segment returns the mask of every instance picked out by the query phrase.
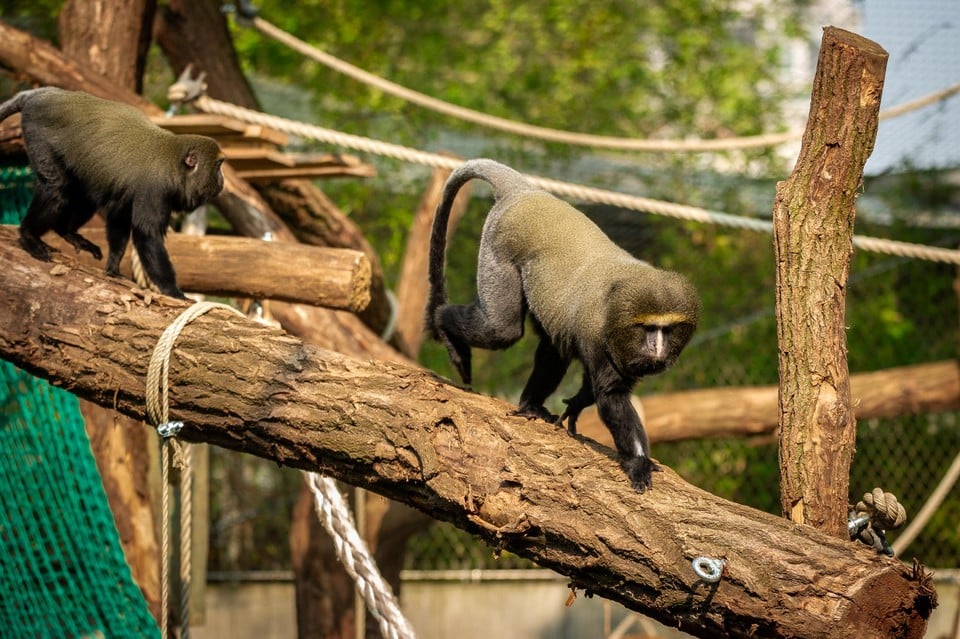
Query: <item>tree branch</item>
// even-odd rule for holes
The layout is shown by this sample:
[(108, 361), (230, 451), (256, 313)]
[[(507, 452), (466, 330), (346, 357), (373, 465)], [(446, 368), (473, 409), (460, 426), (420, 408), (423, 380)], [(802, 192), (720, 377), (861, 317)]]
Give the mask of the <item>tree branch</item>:
[[(866, 548), (718, 498), (688, 484), (668, 469), (658, 474), (654, 490), (641, 495), (633, 491), (610, 451), (545, 424), (510, 415), (514, 406), (451, 386), (431, 373), (408, 365), (358, 360), (304, 344), (286, 333), (216, 310), (195, 320), (180, 336), (170, 360), (170, 418), (184, 421), (183, 440), (208, 442), (308, 470), (319, 471), (404, 502), (480, 536), (483, 540), (568, 575), (574, 585), (702, 637), (921, 637), (935, 599), (926, 575)], [(8, 242), (0, 245), (0, 356), (81, 396), (138, 418), (144, 418), (144, 382), (148, 360), (160, 334), (186, 306), (163, 296), (148, 306), (130, 294), (128, 287), (93, 270), (38, 262)], [(715, 586), (703, 583), (691, 572), (690, 561), (699, 555), (726, 559), (723, 577)]]
[[(774, 434), (778, 419), (778, 386), (742, 386), (700, 389), (634, 397), (633, 401), (645, 414), (644, 425), (652, 442), (718, 437), (740, 437)], [(955, 359), (854, 374), (850, 377), (851, 397), (856, 419), (889, 418), (904, 415), (954, 411), (960, 409), (960, 366)], [(594, 406), (584, 411), (577, 423), (578, 432), (609, 446), (613, 446), (612, 437), (597, 415)]]
[(773, 212), (777, 294), (776, 305), (780, 380), (780, 453), (781, 503), (784, 513), (796, 522), (812, 525), (838, 537), (845, 537), (849, 495), (849, 471), (855, 447), (856, 423), (851, 404), (845, 328), (845, 301), (854, 226), (854, 200), (862, 185), (863, 167), (872, 150), (876, 136), (881, 93), (888, 55), (878, 44), (842, 29), (825, 27), (811, 98), (810, 114), (796, 165), (788, 179), (778, 185)]

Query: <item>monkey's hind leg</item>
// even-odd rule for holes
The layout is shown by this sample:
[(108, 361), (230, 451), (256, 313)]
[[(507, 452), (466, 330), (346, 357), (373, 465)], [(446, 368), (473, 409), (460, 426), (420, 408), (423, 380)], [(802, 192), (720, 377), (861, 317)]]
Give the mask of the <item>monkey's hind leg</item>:
[(558, 418), (545, 408), (544, 402), (558, 387), (569, 365), (569, 361), (563, 357), (537, 323), (538, 332), (542, 335), (536, 352), (533, 370), (521, 394), (517, 411), (513, 413), (530, 418), (536, 418), (555, 423)]
[(97, 260), (102, 259), (102, 253), (99, 247), (79, 234), (78, 230), (91, 219), (96, 210), (96, 205), (86, 194), (82, 185), (72, 183), (63, 192), (64, 203), (62, 212), (58, 217), (54, 226), (54, 231), (75, 248), (77, 253), (84, 251), (88, 252)]
[(42, 241), (41, 237), (54, 226), (63, 204), (62, 200), (51, 185), (37, 175), (38, 179), (34, 194), (27, 211), (19, 227), (19, 245), (36, 259), (48, 262), (52, 260), (52, 253), (59, 251)]
[(509, 262), (499, 264), (481, 249), (478, 265), (478, 298), (470, 305), (442, 305), (436, 310), (433, 324), (437, 338), (445, 344), (452, 362), (465, 383), (471, 384), (471, 347), (495, 350), (506, 348), (514, 343), (522, 336), (526, 309), (519, 273)]
[(77, 252), (84, 251), (88, 252), (97, 260), (103, 259), (101, 250), (97, 245), (75, 232), (67, 232), (60, 235), (73, 246)]

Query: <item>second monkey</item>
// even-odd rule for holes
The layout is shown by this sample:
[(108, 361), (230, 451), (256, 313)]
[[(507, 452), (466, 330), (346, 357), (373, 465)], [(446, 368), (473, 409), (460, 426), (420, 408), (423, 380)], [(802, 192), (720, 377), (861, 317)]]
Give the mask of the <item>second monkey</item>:
[[(564, 424), (573, 435), (581, 410), (596, 402), (600, 417), (613, 436), (623, 466), (634, 488), (641, 492), (651, 487), (656, 464), (651, 460), (647, 434), (630, 400), (633, 385), (642, 377), (662, 372), (674, 363), (698, 324), (701, 306), (693, 285), (681, 274), (655, 268), (617, 246), (579, 210), (530, 184), (519, 172), (492, 160), (479, 159), (466, 162), (448, 177), (432, 229), (429, 264), (430, 293), (427, 312), (427, 326), (445, 346), (464, 383), (471, 383), (471, 348), (504, 349), (522, 337), (527, 310), (540, 337), (532, 372), (521, 395), (517, 414)], [(448, 304), (444, 276), (447, 223), (454, 198), (464, 184), (475, 177), (491, 184), (495, 201), (482, 230), (478, 260), (477, 299), (469, 305)], [(549, 414), (543, 403), (557, 388), (573, 358), (584, 363), (583, 384), (560, 417)]]

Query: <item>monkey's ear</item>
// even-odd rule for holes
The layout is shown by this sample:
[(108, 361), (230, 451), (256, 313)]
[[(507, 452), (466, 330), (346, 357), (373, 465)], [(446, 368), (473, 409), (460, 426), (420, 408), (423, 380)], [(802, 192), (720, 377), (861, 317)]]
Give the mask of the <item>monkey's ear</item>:
[(188, 168), (192, 169), (196, 168), (198, 163), (198, 159), (197, 154), (195, 150), (191, 149), (187, 153), (184, 158), (184, 163)]

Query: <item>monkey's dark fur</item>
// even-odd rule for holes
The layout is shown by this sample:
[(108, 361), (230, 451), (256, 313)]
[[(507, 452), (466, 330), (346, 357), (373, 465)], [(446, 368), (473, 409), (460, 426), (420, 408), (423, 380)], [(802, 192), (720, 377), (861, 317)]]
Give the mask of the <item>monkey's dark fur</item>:
[(222, 154), (215, 140), (202, 136), (173, 134), (154, 125), (145, 115), (131, 106), (102, 99), (83, 93), (48, 87), (24, 91), (0, 105), (0, 121), (19, 111), (27, 155), (36, 176), (35, 193), (20, 227), (20, 245), (38, 260), (50, 261), (52, 249), (40, 237), (51, 229), (79, 250), (89, 251), (97, 260), (103, 257), (100, 248), (77, 233), (99, 208), (105, 216), (109, 251), (105, 270), (109, 275), (119, 276), (118, 266), (131, 236), (147, 275), (165, 295), (184, 298), (163, 242), (172, 210), (192, 210), (216, 196), (223, 187)]
[[(432, 228), (429, 276), (431, 288), (427, 313), (428, 329), (443, 343), (465, 383), (471, 383), (471, 347), (502, 349), (514, 344), (523, 334), (525, 314), (529, 311), (540, 338), (532, 373), (521, 395), (518, 414), (547, 419), (561, 426), (566, 419), (570, 434), (576, 434), (576, 422), (581, 410), (596, 402), (600, 416), (612, 434), (623, 465), (634, 487), (641, 492), (650, 487), (656, 464), (650, 459), (648, 437), (630, 399), (632, 387), (643, 376), (659, 373), (674, 363), (697, 327), (701, 303), (691, 283), (682, 275), (656, 268), (621, 249), (581, 212), (546, 192), (533, 187), (521, 174), (492, 160), (480, 159), (465, 163), (448, 177)], [(486, 219), (482, 233), (478, 258), (477, 299), (469, 305), (447, 304), (444, 276), (447, 224), (453, 200), (461, 187), (475, 177), (492, 185), (495, 201)], [(583, 385), (558, 419), (544, 408), (544, 401), (559, 385), (573, 357), (584, 364)]]

